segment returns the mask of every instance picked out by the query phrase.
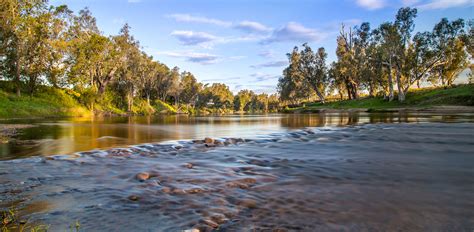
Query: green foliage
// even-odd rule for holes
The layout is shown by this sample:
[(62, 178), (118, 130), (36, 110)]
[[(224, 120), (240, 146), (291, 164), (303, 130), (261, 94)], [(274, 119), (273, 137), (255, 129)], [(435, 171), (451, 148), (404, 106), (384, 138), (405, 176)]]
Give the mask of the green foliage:
[[(283, 72), (283, 77), (279, 80), (278, 89), (281, 99), (292, 105), (311, 100), (316, 94), (322, 103), (324, 100), (324, 87), (328, 87), (330, 93), (337, 93), (341, 99), (357, 99), (367, 91), (371, 97), (380, 92), (386, 100), (392, 101), (396, 94), (399, 102), (406, 101), (405, 96), (413, 85), (423, 83), (430, 83), (434, 85), (450, 86), (463, 70), (472, 66), (469, 61), (468, 53), (472, 55), (472, 36), (474, 23), (470, 22), (468, 30), (464, 30), (465, 24), (463, 18), (451, 21), (445, 18), (435, 25), (432, 31), (420, 32), (412, 36), (418, 11), (413, 8), (406, 7), (399, 9), (393, 22), (385, 22), (373, 30), (370, 29), (370, 24), (366, 22), (349, 29), (342, 25), (339, 36), (337, 38), (336, 61), (332, 63), (329, 69), (325, 67), (325, 53), (322, 47), (315, 54), (306, 43), (302, 52), (296, 46), (288, 56), (290, 65)], [(312, 90), (306, 87), (313, 86)]]

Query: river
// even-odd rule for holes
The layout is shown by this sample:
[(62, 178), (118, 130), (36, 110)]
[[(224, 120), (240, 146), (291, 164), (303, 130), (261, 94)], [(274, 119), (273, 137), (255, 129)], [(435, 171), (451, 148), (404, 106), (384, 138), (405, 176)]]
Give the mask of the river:
[[(65, 231), (78, 220), (83, 231), (180, 231), (195, 228), (205, 231), (412, 231), (473, 231), (474, 224), (474, 114), (346, 113), (327, 114), (249, 115), (196, 117), (178, 116), (78, 119), (57, 119), (5, 120), (0, 123), (33, 124), (33, 127), (23, 129), (10, 143), (0, 145), (0, 207), (15, 206), (21, 215), (33, 223), (49, 224), (51, 231)], [(205, 137), (217, 138), (217, 142), (207, 146), (200, 141)], [(147, 172), (151, 177), (143, 181), (137, 180), (137, 174)]]

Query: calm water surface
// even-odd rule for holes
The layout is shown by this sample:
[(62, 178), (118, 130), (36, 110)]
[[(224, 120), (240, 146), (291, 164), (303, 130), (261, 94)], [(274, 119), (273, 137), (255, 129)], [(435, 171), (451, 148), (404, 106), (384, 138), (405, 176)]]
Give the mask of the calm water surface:
[(25, 129), (9, 143), (0, 145), (0, 160), (20, 158), (31, 156), (43, 156), (63, 154), (71, 154), (75, 152), (140, 144), (176, 140), (201, 139), (205, 137), (238, 137), (253, 138), (259, 135), (265, 135), (276, 132), (282, 132), (309, 127), (337, 127), (356, 124), (377, 123), (426, 122), (474, 122), (474, 116), (467, 114), (411, 114), (385, 113), (379, 114), (357, 113), (333, 113), (331, 114), (317, 114), (283, 115), (278, 114), (262, 115), (244, 115), (197, 117), (181, 116), (90, 118), (44, 119), (18, 120), (0, 120), (0, 123), (23, 124), (34, 124), (32, 128)]
[[(72, 223), (79, 221), (83, 231), (180, 231), (193, 228), (208, 231), (474, 231), (474, 114), (359, 114), (273, 115), (209, 117), (163, 117), (109, 118), (89, 120), (69, 119), (65, 120), (11, 121), (7, 123), (32, 123), (38, 126), (22, 130), (15, 143), (2, 145), (0, 168), (0, 207), (16, 206), (31, 222), (49, 224), (51, 231), (66, 231)], [(189, 140), (207, 137), (245, 138), (237, 143), (209, 147)], [(142, 182), (135, 179), (139, 172), (151, 173), (151, 178)]]

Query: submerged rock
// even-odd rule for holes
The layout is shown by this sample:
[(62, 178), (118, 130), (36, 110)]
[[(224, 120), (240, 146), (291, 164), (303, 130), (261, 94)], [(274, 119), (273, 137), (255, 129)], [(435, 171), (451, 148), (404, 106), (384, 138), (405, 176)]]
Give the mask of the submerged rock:
[(209, 144), (213, 144), (215, 140), (212, 138), (207, 137), (204, 139), (204, 143)]
[(208, 147), (216, 147), (216, 144), (210, 143), (206, 143), (205, 146)]
[(142, 173), (138, 173), (136, 176), (136, 179), (143, 182), (144, 181), (149, 179), (150, 178), (150, 174), (146, 172), (140, 172)]
[(139, 199), (139, 197), (135, 195), (130, 195), (128, 198), (129, 200), (134, 201), (138, 201)]
[(250, 209), (253, 209), (257, 207), (257, 202), (255, 200), (249, 199), (245, 199), (241, 201), (240, 200), (239, 205)]
[(202, 222), (207, 225), (213, 228), (218, 228), (219, 226), (219, 224), (210, 219), (203, 219)]

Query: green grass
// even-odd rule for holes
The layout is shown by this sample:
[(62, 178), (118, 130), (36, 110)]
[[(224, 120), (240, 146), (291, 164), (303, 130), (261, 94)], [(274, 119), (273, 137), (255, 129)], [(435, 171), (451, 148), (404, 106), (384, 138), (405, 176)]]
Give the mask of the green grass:
[(38, 90), (38, 92), (32, 96), (24, 94), (19, 97), (12, 93), (8, 93), (0, 90), (0, 118), (34, 117), (47, 117), (70, 116), (86, 116), (91, 114), (90, 111), (80, 104), (69, 94), (64, 90), (49, 88), (45, 87)]
[(152, 105), (152, 106), (157, 113), (169, 113), (173, 114), (178, 112), (177, 111), (174, 107), (167, 103), (160, 100), (155, 100)]
[(398, 102), (397, 98), (391, 102), (385, 100), (381, 97), (367, 98), (363, 98), (356, 100), (349, 100), (330, 102), (325, 104), (317, 103), (309, 103), (302, 107), (290, 108), (284, 110), (284, 112), (318, 112), (324, 109), (366, 109), (370, 111), (380, 111), (398, 108), (427, 108), (437, 106), (474, 106), (474, 84), (467, 84), (465, 85), (454, 86), (449, 88), (427, 88), (409, 92), (404, 102)]

